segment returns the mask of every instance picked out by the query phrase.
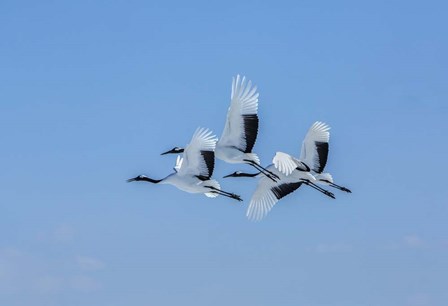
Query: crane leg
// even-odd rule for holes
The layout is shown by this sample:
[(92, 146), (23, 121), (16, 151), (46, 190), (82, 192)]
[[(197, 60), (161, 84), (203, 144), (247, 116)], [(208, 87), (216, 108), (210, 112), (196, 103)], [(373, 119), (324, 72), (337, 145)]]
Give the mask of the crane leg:
[(243, 160), (265, 175), (273, 181), (275, 182), (280, 179), (277, 175), (266, 169), (260, 165), (254, 162), (255, 161), (247, 160)]
[(330, 197), (334, 199), (336, 199), (335, 198), (334, 194), (327, 190), (320, 187), (313, 183), (308, 180), (304, 180), (303, 183), (313, 188)]
[(216, 188), (212, 186), (204, 186), (212, 190), (211, 192), (213, 193), (217, 193), (217, 194), (221, 195), (238, 200), (238, 201), (242, 201), (241, 197), (240, 196), (233, 193), (230, 193)]
[(332, 187), (348, 193), (352, 193), (350, 189), (347, 188), (333, 183), (329, 183), (330, 186)]

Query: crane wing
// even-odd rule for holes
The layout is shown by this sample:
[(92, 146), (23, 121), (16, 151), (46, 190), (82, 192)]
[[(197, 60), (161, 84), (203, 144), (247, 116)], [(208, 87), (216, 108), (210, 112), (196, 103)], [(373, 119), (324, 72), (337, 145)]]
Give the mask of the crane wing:
[(273, 162), (276, 169), (282, 173), (287, 176), (291, 174), (294, 170), (298, 168), (298, 169), (303, 171), (307, 171), (311, 170), (299, 160), (290, 155), (286, 153), (281, 152), (277, 152), (273, 159)]
[(308, 131), (302, 144), (301, 153), (300, 159), (307, 165), (316, 173), (321, 173), (324, 169), (326, 165), (328, 156), (329, 148), (330, 127), (326, 124), (322, 122), (317, 121), (312, 125)]
[(202, 128), (198, 128), (195, 132), (190, 142), (186, 147), (184, 151), (183, 158), (178, 162), (176, 162), (176, 166), (180, 165), (178, 172), (179, 175), (191, 175), (200, 177), (202, 179), (208, 179), (212, 176), (214, 167), (214, 151), (216, 146), (217, 138), (210, 130)]
[(231, 101), (228, 111), (225, 126), (219, 142), (219, 145), (236, 147), (241, 151), (247, 153), (251, 152), (256, 141), (258, 130), (258, 98), (259, 94), (255, 85), (253, 87), (251, 81), (246, 82), (246, 78), (237, 75), (236, 80), (234, 77), (232, 82)]
[(282, 198), (298, 189), (302, 183), (298, 182), (288, 182), (282, 181), (274, 182), (270, 179), (265, 176), (263, 176), (258, 183), (256, 191), (253, 195), (246, 213), (247, 218), (251, 220), (258, 221), (265, 217), (275, 204)]

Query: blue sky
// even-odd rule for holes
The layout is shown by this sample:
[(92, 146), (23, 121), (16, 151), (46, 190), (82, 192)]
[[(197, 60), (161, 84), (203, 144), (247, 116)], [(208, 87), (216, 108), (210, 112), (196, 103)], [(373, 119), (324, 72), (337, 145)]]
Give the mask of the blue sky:
[[(434, 306), (448, 304), (448, 214), (446, 181), (448, 72), (447, 5), (444, 1), (320, 1), (228, 1), (214, 4), (209, 1), (5, 1), (0, 2), (0, 186), (0, 304), (13, 306), (184, 305)], [(229, 102), (231, 78), (238, 73), (248, 76), (260, 89), (260, 130), (255, 150), (267, 165), (277, 150), (299, 155), (300, 143), (309, 126), (318, 119), (332, 126), (328, 168), (337, 182), (354, 190), (350, 195), (337, 192), (335, 201), (305, 187), (280, 202), (263, 222), (251, 223), (245, 217), (245, 211), (257, 181), (248, 179), (220, 180), (223, 188), (243, 195), (243, 204), (221, 197), (214, 199), (184, 193), (169, 186), (124, 183), (127, 178), (143, 173), (158, 178), (171, 173), (175, 158), (158, 155), (175, 145), (186, 145), (197, 126), (209, 127), (220, 136)], [(216, 178), (247, 167), (216, 162)]]

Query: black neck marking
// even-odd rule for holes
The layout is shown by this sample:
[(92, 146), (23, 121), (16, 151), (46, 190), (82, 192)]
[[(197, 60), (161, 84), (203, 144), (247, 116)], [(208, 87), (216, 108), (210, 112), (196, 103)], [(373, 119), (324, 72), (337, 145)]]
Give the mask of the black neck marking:
[(134, 178), (128, 180), (128, 182), (132, 182), (136, 181), (137, 182), (141, 181), (148, 182), (155, 184), (159, 183), (164, 180), (163, 179), (159, 180), (156, 180), (146, 176), (138, 176)]
[(259, 172), (255, 173), (241, 173), (235, 174), (235, 176), (240, 177), (254, 177), (260, 174), (262, 172)]
[(247, 177), (254, 177), (260, 174), (262, 172), (257, 172), (259, 173), (251, 173), (253, 174), (249, 173), (241, 173), (240, 176)]
[(134, 179), (137, 181), (145, 181), (156, 184), (161, 182), (163, 179), (158, 180), (149, 178), (150, 177), (141, 177), (143, 178)]

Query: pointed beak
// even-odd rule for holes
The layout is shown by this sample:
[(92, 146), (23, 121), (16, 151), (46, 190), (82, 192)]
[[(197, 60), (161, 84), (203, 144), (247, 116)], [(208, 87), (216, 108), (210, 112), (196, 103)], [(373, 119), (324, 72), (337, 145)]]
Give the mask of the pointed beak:
[(161, 153), (161, 155), (165, 155), (168, 154), (173, 153), (173, 150), (168, 150), (170, 151), (167, 151), (163, 153)]
[(129, 183), (130, 182), (136, 181), (136, 178), (131, 178), (129, 179), (128, 179), (125, 181)]
[(222, 177), (225, 178), (232, 177), (233, 175), (234, 174), (230, 174)]

